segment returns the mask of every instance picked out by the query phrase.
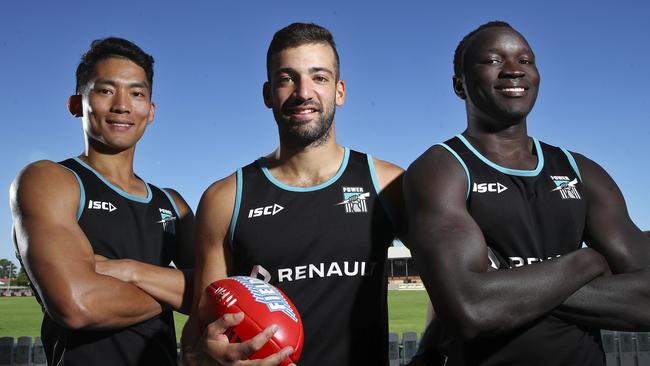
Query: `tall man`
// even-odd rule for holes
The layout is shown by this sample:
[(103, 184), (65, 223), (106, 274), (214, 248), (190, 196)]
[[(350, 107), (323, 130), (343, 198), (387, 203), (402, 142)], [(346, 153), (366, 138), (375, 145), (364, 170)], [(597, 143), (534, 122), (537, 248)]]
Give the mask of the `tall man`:
[[(272, 110), (277, 124), (280, 143), (276, 150), (210, 186), (201, 199), (197, 213), (197, 273), (195, 285), (196, 308), (184, 333), (184, 345), (193, 346), (199, 331), (207, 324), (201, 317), (207, 310), (203, 290), (211, 282), (229, 275), (255, 275), (279, 287), (291, 298), (301, 315), (305, 329), (305, 342), (299, 365), (387, 365), (387, 318), (385, 265), (387, 250), (395, 236), (390, 208), (401, 209), (401, 168), (344, 147), (336, 143), (334, 116), (336, 108), (345, 102), (345, 83), (340, 77), (339, 59), (333, 38), (329, 31), (317, 25), (294, 23), (275, 33), (267, 54), (268, 81), (263, 86), (264, 104)], [(206, 351), (221, 364), (235, 364), (263, 344), (272, 334), (273, 329), (268, 329), (252, 342), (230, 345), (225, 338), (208, 343)], [(212, 325), (212, 331), (217, 333), (241, 319), (222, 319)], [(292, 350), (287, 349), (258, 364), (276, 364)]]
[(82, 118), (86, 150), (79, 156), (59, 163), (41, 161), (28, 165), (18, 176), (10, 189), (16, 247), (44, 309), (42, 337), (49, 365), (176, 365), (176, 342), (171, 309), (189, 308), (189, 302), (184, 300), (185, 278), (181, 271), (167, 267), (172, 260), (178, 267), (191, 267), (193, 260), (191, 233), (193, 214), (179, 194), (171, 189), (162, 190), (140, 179), (132, 170), (136, 145), (153, 119), (155, 106), (151, 100), (154, 59), (132, 43), (123, 39), (109, 38), (93, 42), (77, 68), (76, 94), (69, 99), (70, 113)]
[[(598, 328), (635, 330), (650, 328), (650, 292), (647, 285), (650, 278), (650, 242), (629, 218), (623, 198), (615, 183), (601, 167), (584, 156), (543, 143), (527, 135), (526, 119), (536, 100), (540, 79), (533, 52), (524, 37), (505, 22), (489, 22), (470, 33), (460, 42), (454, 57), (453, 91), (466, 103), (467, 129), (461, 134), (428, 150), (409, 167), (405, 179), (405, 196), (409, 221), (408, 239), (418, 263), (426, 263), (420, 270), (429, 294), (447, 335), (442, 345), (448, 356), (448, 365), (598, 365), (604, 363)], [(583, 239), (590, 248), (581, 249)], [(488, 271), (492, 265), (503, 270)]]

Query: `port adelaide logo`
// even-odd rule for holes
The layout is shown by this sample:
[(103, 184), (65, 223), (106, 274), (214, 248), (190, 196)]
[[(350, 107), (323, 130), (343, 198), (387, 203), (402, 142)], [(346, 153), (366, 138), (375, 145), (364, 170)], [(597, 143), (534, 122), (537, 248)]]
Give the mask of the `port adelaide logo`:
[(342, 187), (343, 195), (343, 200), (335, 205), (344, 205), (346, 213), (363, 213), (367, 212), (367, 208), (366, 199), (370, 196), (370, 192), (364, 192), (364, 188), (360, 187)]
[(578, 181), (576, 177), (572, 180), (566, 176), (550, 176), (556, 186), (551, 192), (558, 191), (561, 195), (562, 199), (581, 199), (581, 197), (575, 186)]
[(169, 210), (163, 208), (159, 208), (159, 212), (160, 214), (161, 220), (156, 222), (162, 224), (163, 228), (163, 232), (164, 231), (171, 234), (175, 234), (175, 224), (176, 216)]

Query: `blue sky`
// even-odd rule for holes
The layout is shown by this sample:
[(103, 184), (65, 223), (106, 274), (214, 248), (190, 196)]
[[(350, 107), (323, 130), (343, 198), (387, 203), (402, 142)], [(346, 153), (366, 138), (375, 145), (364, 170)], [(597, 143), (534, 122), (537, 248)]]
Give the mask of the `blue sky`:
[(341, 56), (341, 74), (347, 85), (347, 103), (336, 112), (338, 142), (405, 167), (433, 143), (440, 142), (465, 129), (464, 105), (453, 93), (451, 85), (453, 51), (462, 37), (481, 23), (496, 19), (508, 21), (525, 35), (536, 54), (542, 81), (537, 104), (528, 119), (529, 133), (546, 142), (583, 153), (602, 165), (622, 188), (633, 221), (641, 228), (650, 231), (650, 216), (648, 146), (650, 142), (650, 120), (647, 110), (650, 100), (650, 42), (650, 4), (646, 1), (506, 1), (502, 2), (374, 1), (333, 0), (326, 2), (270, 1), (114, 1), (109, 2), (25, 0), (0, 2), (0, 94), (2, 118), (0, 187), (4, 189), (0, 202), (0, 257), (14, 260), (11, 239), (11, 218), (8, 205), (8, 187), (19, 170), (31, 161), (41, 159), (62, 160), (83, 151), (81, 122), (68, 115), (65, 102), (74, 89), (74, 72), (79, 59), (92, 40), (109, 36), (125, 37), (135, 42), (156, 58), (153, 99), (157, 104), (157, 115), (137, 149), (135, 169), (138, 174), (156, 185), (178, 189), (194, 209), (204, 189), (211, 183), (277, 147), (277, 133), (272, 115), (262, 102), (261, 87), (266, 78), (265, 63), (266, 48), (274, 32), (294, 21), (315, 22), (332, 30)]

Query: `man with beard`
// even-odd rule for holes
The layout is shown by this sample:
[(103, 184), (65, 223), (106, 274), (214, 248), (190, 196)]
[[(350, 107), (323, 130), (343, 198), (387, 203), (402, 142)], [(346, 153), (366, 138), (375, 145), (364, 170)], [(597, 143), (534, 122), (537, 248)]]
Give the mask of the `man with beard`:
[[(388, 208), (401, 209), (401, 168), (339, 145), (336, 141), (334, 117), (336, 107), (345, 101), (345, 83), (340, 78), (338, 56), (331, 33), (318, 25), (295, 23), (275, 33), (267, 54), (267, 81), (263, 88), (264, 104), (272, 109), (278, 128), (280, 143), (276, 150), (210, 186), (202, 197), (197, 214), (197, 264), (195, 308), (184, 332), (183, 342), (189, 364), (200, 363), (208, 354), (220, 364), (235, 364), (262, 346), (274, 332), (268, 328), (251, 341), (232, 345), (218, 333), (242, 320), (242, 315), (225, 317), (212, 324), (197, 346), (196, 340), (208, 322), (203, 289), (213, 281), (231, 275), (253, 275), (279, 287), (293, 301), (301, 315), (305, 330), (305, 339), (300, 365), (387, 365), (387, 317), (385, 265), (387, 249), (397, 234), (391, 218), (402, 216)], [(292, 350), (286, 349), (256, 364), (278, 365)]]
[[(543, 143), (527, 135), (526, 119), (536, 100), (540, 79), (532, 50), (522, 35), (505, 22), (489, 22), (470, 33), (460, 42), (454, 57), (453, 91), (466, 103), (467, 129), (456, 137), (430, 148), (409, 167), (405, 177), (405, 197), (409, 222), (408, 240), (420, 266), (422, 276), (443, 329), (428, 332), (448, 356), (447, 365), (603, 365), (604, 358), (598, 329), (638, 330), (650, 328), (650, 293), (647, 285), (650, 280), (650, 241), (629, 219), (622, 194), (610, 176), (598, 165), (582, 155)], [(584, 239), (589, 248), (581, 248)]]

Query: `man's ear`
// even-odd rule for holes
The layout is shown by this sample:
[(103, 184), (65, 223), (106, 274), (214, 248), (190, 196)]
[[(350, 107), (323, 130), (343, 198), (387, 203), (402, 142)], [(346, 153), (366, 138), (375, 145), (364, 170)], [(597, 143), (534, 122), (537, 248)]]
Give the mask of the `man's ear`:
[(335, 100), (336, 106), (341, 106), (343, 105), (345, 101), (346, 91), (346, 86), (344, 81), (342, 80), (338, 80), (336, 84), (336, 98)]
[(263, 96), (264, 104), (265, 104), (267, 108), (272, 108), (271, 86), (269, 81), (268, 81), (264, 83), (262, 93), (263, 91)]
[(82, 117), (83, 115), (82, 100), (82, 96), (78, 94), (77, 95), (73, 95), (69, 97), (68, 102), (68, 109), (71, 114), (75, 117)]
[(151, 102), (150, 107), (149, 113), (148, 115), (147, 124), (151, 124), (154, 120), (156, 106), (154, 102)]
[(452, 79), (453, 83), (453, 88), (456, 95), (463, 100), (466, 99), (466, 93), (464, 89), (462, 79), (454, 75)]

